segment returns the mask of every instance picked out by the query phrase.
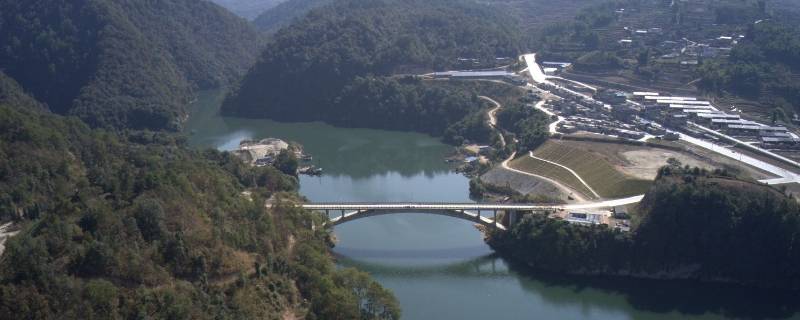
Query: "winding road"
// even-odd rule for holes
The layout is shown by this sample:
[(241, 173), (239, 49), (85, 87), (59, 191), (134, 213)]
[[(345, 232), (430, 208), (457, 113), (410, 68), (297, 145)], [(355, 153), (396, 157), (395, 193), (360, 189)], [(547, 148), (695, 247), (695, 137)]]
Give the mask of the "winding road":
[(505, 137), (503, 135), (500, 129), (497, 128), (497, 122), (496, 113), (503, 107), (500, 103), (493, 99), (487, 96), (478, 96), (479, 98), (487, 101), (495, 105), (495, 107), (491, 109), (487, 112), (488, 119), (490, 127), (495, 130), (500, 139), (502, 146), (505, 147), (506, 145)]

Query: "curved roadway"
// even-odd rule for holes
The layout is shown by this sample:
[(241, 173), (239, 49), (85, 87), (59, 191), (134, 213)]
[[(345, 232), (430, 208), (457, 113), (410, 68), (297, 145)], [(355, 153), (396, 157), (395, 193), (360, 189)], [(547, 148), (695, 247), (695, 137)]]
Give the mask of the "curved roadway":
[(507, 210), (530, 211), (563, 210), (581, 209), (604, 208), (637, 203), (641, 201), (644, 195), (640, 195), (626, 198), (573, 204), (530, 204), (490, 203), (457, 203), (435, 202), (360, 202), (308, 203), (301, 205), (304, 209), (321, 211), (328, 210), (360, 211), (369, 210), (409, 210), (407, 212), (440, 210), (477, 211)]

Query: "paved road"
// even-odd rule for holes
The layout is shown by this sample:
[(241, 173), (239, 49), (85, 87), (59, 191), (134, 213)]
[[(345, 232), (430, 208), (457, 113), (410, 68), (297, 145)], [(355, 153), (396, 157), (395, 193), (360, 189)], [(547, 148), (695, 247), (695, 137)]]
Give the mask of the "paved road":
[[(543, 107), (546, 102), (547, 101), (543, 99), (535, 104), (534, 107), (535, 108), (543, 112), (549, 116), (552, 117), (552, 116), (556, 116), (553, 112)], [(549, 134), (556, 134), (557, 132), (557, 125), (562, 122), (566, 119), (560, 116), (557, 116), (557, 120), (549, 124), (548, 130), (549, 129)]]
[[(721, 133), (711, 129), (698, 124), (692, 123), (693, 126), (705, 132), (727, 139), (744, 146), (747, 148), (753, 149), (754, 151), (763, 153), (770, 157), (783, 161), (796, 166), (800, 167), (800, 163), (765, 149), (756, 147), (745, 142), (730, 136)], [(783, 174), (776, 174), (783, 177), (796, 177), (798, 174), (788, 171), (790, 170), (779, 168), (784, 171)]]
[(536, 56), (535, 52), (530, 54), (526, 54), (523, 56), (526, 63), (528, 67), (527, 70), (531, 76), (534, 81), (538, 83), (542, 83), (549, 82), (546, 80), (546, 76), (541, 69), (536, 61)]
[(712, 151), (716, 153), (736, 160), (781, 177), (776, 179), (769, 179), (761, 180), (760, 182), (771, 184), (776, 184), (796, 182), (800, 181), (800, 177), (796, 174), (782, 168), (752, 157), (732, 150), (726, 147), (720, 146), (708, 141), (697, 138), (681, 133), (679, 133), (680, 139), (695, 145)]
[(518, 204), (496, 203), (456, 203), (422, 202), (379, 202), (349, 203), (307, 203), (302, 205), (303, 209), (314, 210), (342, 210), (347, 211), (370, 210), (407, 210), (411, 211), (416, 210), (424, 211), (433, 210), (454, 210), (477, 211), (506, 210), (519, 210), (523, 211), (532, 210), (548, 210), (561, 209), (565, 210), (576, 209), (608, 208), (616, 206), (638, 203), (642, 200), (643, 195), (619, 199), (599, 201), (576, 204)]

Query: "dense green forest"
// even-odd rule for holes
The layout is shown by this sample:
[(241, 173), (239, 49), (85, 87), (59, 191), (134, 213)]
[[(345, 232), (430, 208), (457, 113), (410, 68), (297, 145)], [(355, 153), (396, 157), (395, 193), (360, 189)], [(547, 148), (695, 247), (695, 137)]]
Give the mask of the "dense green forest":
[(124, 128), (177, 129), (194, 89), (216, 87), (238, 79), (253, 62), (263, 43), (258, 33), (251, 25), (216, 5), (205, 1), (181, 0), (165, 0), (143, 1), (119, 0), (72, 1), (62, 0), (34, 0), (28, 1), (0, 0), (0, 69), (20, 83), (24, 89), (56, 113), (77, 116), (93, 127)]
[(523, 103), (518, 103), (507, 106), (499, 111), (497, 115), (498, 125), (503, 129), (513, 134), (510, 140), (518, 140), (516, 149), (523, 151), (534, 150), (548, 139), (549, 135), (549, 124), (552, 120), (544, 113)]
[(349, 85), (343, 89), (340, 96), (335, 99), (330, 110), (331, 114), (325, 116), (326, 121), (336, 125), (352, 127), (367, 126), (393, 130), (411, 130), (443, 137), (446, 142), (459, 144), (465, 140), (488, 142), (491, 133), (485, 113), (488, 106), (473, 93), (465, 89), (445, 86), (435, 86), (413, 77), (407, 77), (399, 79), (376, 77), (358, 77)]
[(0, 70), (0, 103), (15, 106), (18, 108), (24, 108), (30, 110), (46, 111), (46, 107), (28, 95), (23, 90), (15, 80), (9, 77)]
[(777, 21), (765, 21), (761, 23), (751, 25), (744, 40), (733, 48), (730, 57), (726, 60), (705, 61), (698, 70), (701, 80), (697, 85), (702, 89), (717, 93), (729, 92), (733, 94), (759, 100), (783, 109), (786, 113), (799, 112), (800, 102), (800, 86), (797, 75), (800, 71), (800, 30), (795, 26)]
[(289, 0), (281, 3), (270, 9), (263, 12), (254, 19), (253, 24), (260, 30), (264, 32), (271, 33), (275, 32), (279, 29), (288, 25), (297, 19), (301, 18), (311, 10), (331, 3), (333, 0)]
[[(195, 319), (282, 319), (295, 317), (310, 319), (398, 319), (400, 310), (392, 295), (363, 273), (350, 269), (337, 271), (327, 251), (331, 243), (327, 228), (311, 228), (312, 224), (321, 225), (321, 217), (294, 207), (298, 180), (271, 167), (253, 168), (227, 152), (189, 150), (180, 136), (146, 131), (112, 132), (90, 128), (76, 118), (67, 118), (36, 109), (34, 100), (24, 95), (15, 81), (0, 76), (0, 220), (14, 220), (23, 230), (8, 241), (0, 262), (0, 318), (52, 319), (56, 318)], [(264, 207), (265, 199), (277, 196), (271, 208)]]
[[(419, 87), (424, 83), (381, 79), (396, 73), (413, 73), (453, 67), (459, 57), (475, 58), (490, 63), (498, 56), (515, 57), (520, 51), (517, 33), (512, 22), (489, 7), (467, 1), (375, 0), (366, 1), (342, 0), (316, 10), (275, 34), (257, 63), (240, 84), (226, 99), (222, 111), (228, 115), (268, 117), (280, 120), (324, 120), (344, 125), (382, 128), (391, 124), (393, 129), (409, 129), (440, 134), (453, 122), (472, 112), (475, 107), (457, 90), (432, 90)], [(447, 119), (429, 119), (431, 115), (446, 115)], [(437, 99), (450, 100), (444, 105), (437, 105)], [(421, 123), (446, 126), (420, 127)], [(428, 107), (438, 108), (419, 112)]]
[(539, 215), (527, 215), (508, 232), (497, 232), (491, 235), (491, 245), (504, 254), (539, 270), (584, 274), (615, 275), (667, 279), (687, 279), (728, 282), (775, 288), (800, 289), (800, 214), (796, 200), (771, 187), (730, 177), (724, 172), (709, 172), (681, 167), (664, 167), (636, 212), (632, 233), (624, 233), (605, 226), (581, 226)]

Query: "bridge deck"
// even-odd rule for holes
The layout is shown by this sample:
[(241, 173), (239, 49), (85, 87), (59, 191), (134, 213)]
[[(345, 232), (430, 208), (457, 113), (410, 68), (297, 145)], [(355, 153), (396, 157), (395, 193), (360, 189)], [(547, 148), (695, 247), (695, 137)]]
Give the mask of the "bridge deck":
[(559, 209), (564, 205), (515, 204), (488, 204), (466, 203), (309, 203), (303, 204), (303, 208), (313, 210), (416, 210), (466, 210), (470, 211), (481, 210), (491, 211), (492, 210), (536, 210)]
[(307, 203), (302, 205), (304, 209), (315, 210), (415, 210), (484, 210), (488, 211), (495, 210), (505, 210), (536, 211), (562, 209), (564, 210), (606, 208), (622, 205), (637, 203), (642, 200), (643, 195), (639, 195), (626, 198), (600, 201), (571, 204), (529, 204), (481, 203), (458, 203), (436, 202), (339, 202), (317, 203)]

